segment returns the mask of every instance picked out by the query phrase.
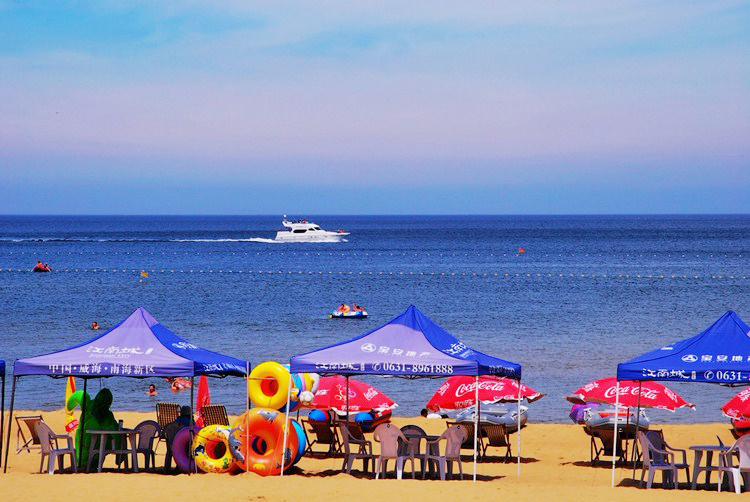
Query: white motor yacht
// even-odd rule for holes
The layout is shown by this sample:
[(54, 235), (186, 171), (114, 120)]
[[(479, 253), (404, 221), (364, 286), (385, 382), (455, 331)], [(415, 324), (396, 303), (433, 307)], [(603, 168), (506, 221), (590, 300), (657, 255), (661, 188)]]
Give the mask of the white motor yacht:
[(335, 232), (323, 230), (316, 224), (304, 219), (293, 221), (288, 220), (285, 214), (281, 223), (287, 230), (277, 232), (275, 239), (277, 241), (292, 241), (303, 242), (307, 241), (330, 242), (338, 242), (343, 240), (349, 233), (339, 230)]

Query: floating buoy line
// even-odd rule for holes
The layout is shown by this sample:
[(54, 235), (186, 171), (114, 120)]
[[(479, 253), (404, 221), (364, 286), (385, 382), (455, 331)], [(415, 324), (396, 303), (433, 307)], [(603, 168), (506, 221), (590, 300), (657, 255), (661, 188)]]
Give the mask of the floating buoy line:
[[(138, 277), (152, 278), (149, 274), (216, 274), (282, 276), (323, 276), (361, 276), (438, 277), (470, 277), (514, 279), (519, 278), (527, 279), (550, 278), (609, 279), (634, 279), (667, 280), (673, 279), (688, 280), (748, 280), (748, 275), (716, 274), (709, 275), (681, 274), (664, 274), (580, 273), (522, 273), (500, 272), (455, 272), (441, 271), (437, 272), (345, 271), (259, 270), (211, 269), (207, 268), (203, 269), (163, 269), (157, 268), (149, 269), (117, 268), (65, 268), (63, 269), (53, 269), (51, 273), (41, 275), (48, 276), (58, 273), (109, 273), (132, 274)], [(9, 268), (0, 268), (0, 273), (33, 273), (33, 269)]]
[(500, 253), (419, 253), (357, 252), (292, 252), (288, 251), (246, 252), (213, 251), (181, 252), (104, 251), (69, 252), (61, 251), (9, 251), (8, 255), (49, 256), (116, 255), (129, 256), (179, 256), (202, 255), (245, 256), (335, 256), (339, 257), (354, 256), (359, 257), (366, 256), (410, 256), (421, 257), (426, 256), (449, 257), (453, 256), (474, 257), (522, 257), (526, 259), (557, 257), (591, 257), (660, 258), (744, 258), (744, 253), (733, 254), (725, 253), (692, 254), (682, 253), (669, 253), (665, 254), (645, 253), (606, 254), (588, 253), (556, 253), (535, 254), (525, 248), (519, 248), (516, 252)]

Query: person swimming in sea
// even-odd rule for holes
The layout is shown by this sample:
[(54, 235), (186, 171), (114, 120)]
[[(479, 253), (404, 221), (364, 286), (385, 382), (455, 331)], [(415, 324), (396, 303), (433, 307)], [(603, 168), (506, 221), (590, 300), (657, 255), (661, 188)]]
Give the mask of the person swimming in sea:
[(93, 321), (91, 325), (91, 329), (94, 330), (99, 330), (100, 328), (100, 327), (96, 321)]
[(156, 396), (158, 393), (154, 384), (150, 384), (148, 389), (146, 393), (149, 396)]

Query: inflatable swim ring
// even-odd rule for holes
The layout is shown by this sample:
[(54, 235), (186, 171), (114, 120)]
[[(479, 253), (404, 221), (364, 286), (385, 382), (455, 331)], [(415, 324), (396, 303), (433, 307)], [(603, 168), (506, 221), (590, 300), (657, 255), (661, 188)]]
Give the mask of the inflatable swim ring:
[(195, 436), (193, 440), (192, 447), (196, 466), (205, 472), (222, 473), (228, 472), (233, 466), (234, 460), (230, 446), (230, 428), (220, 425), (210, 425), (201, 429)]
[(240, 469), (254, 472), (262, 476), (278, 475), (281, 471), (282, 456), (285, 456), (284, 462), (285, 470), (293, 465), (294, 461), (300, 456), (300, 441), (295, 427), (290, 425), (290, 429), (285, 447), (281, 447), (284, 435), (284, 414), (276, 410), (264, 408), (255, 408), (243, 414), (235, 421), (231, 432), (234, 440), (240, 443), (240, 453), (244, 461), (236, 460), (237, 465)]
[(268, 361), (256, 366), (252, 371), (250, 375), (250, 380), (248, 384), (248, 397), (254, 406), (262, 408), (272, 408), (277, 410), (285, 406), (287, 400), (286, 391), (289, 387), (289, 380), (291, 377), (289, 371), (280, 364), (272, 361)]
[(171, 452), (177, 468), (184, 473), (189, 473), (195, 471), (195, 464), (190, 454), (191, 438), (191, 432), (189, 427), (182, 427), (176, 434), (172, 443)]

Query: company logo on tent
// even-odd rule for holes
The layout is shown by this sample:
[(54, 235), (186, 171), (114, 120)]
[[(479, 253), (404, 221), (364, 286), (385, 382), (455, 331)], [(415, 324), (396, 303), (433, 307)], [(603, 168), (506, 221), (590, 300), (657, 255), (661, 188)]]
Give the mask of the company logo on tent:
[(361, 350), (364, 352), (371, 353), (376, 351), (377, 347), (372, 343), (363, 343), (361, 346)]
[(683, 362), (695, 362), (699, 359), (698, 358), (696, 355), (692, 354), (689, 354), (682, 356), (682, 358), (681, 358)]

